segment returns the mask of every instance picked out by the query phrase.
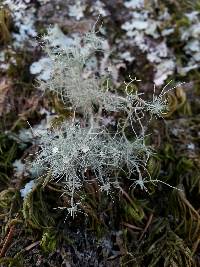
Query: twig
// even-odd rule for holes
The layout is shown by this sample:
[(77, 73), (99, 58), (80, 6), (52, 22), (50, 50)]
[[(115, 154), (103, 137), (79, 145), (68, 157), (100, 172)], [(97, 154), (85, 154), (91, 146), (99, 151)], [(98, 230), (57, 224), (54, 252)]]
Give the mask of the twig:
[(23, 250), (28, 251), (36, 246), (41, 242), (39, 241), (37, 241), (33, 243), (28, 246)]
[(124, 188), (119, 187), (120, 190), (123, 195), (129, 200), (130, 204), (133, 204), (133, 201), (127, 193), (127, 192), (122, 189)]
[(151, 213), (148, 220), (146, 225), (139, 239), (139, 241), (141, 241), (145, 233), (149, 227), (150, 223), (151, 224), (153, 217), (153, 213)]
[(138, 227), (134, 225), (124, 222), (122, 222), (122, 226), (123, 225), (131, 229), (137, 230), (141, 231), (143, 229), (140, 227)]

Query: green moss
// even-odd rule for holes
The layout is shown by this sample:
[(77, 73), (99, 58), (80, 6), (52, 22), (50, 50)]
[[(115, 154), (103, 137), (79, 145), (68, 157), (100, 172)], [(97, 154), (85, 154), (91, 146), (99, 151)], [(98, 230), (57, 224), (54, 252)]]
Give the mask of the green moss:
[(51, 231), (52, 230), (45, 230), (42, 235), (42, 237), (40, 243), (41, 247), (45, 253), (51, 253), (55, 251), (57, 247), (57, 235), (56, 233)]
[(13, 166), (12, 168), (12, 163), (15, 159), (17, 155), (17, 143), (14, 141), (9, 139), (7, 135), (3, 134), (0, 134), (0, 180), (1, 182), (0, 189), (2, 185), (8, 185), (10, 182), (12, 172)]

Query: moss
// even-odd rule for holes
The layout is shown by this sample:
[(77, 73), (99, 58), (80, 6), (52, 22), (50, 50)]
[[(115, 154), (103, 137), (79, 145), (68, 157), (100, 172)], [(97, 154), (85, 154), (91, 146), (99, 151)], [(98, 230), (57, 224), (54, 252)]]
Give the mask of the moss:
[(48, 231), (50, 230), (45, 230), (42, 235), (42, 237), (40, 243), (42, 250), (46, 253), (50, 253), (55, 251), (57, 247), (57, 234), (54, 232)]
[(12, 166), (12, 162), (16, 159), (17, 153), (17, 143), (14, 141), (9, 139), (7, 135), (3, 134), (0, 134), (0, 173), (1, 189), (3, 185), (9, 185), (12, 175), (12, 171), (13, 167)]

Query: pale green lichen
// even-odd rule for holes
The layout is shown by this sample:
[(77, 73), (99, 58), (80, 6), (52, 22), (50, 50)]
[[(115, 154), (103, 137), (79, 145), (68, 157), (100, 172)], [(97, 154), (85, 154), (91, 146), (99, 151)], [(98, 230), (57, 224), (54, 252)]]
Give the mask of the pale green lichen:
[[(57, 94), (67, 108), (70, 106), (74, 112), (74, 116), (71, 121), (63, 123), (60, 128), (56, 128), (48, 131), (41, 136), (40, 145), (40, 149), (36, 156), (33, 166), (37, 169), (49, 172), (53, 180), (62, 182), (66, 194), (71, 196), (71, 207), (67, 209), (72, 214), (77, 211), (77, 204), (75, 201), (75, 196), (83, 186), (85, 182), (97, 181), (101, 191), (111, 191), (111, 186), (120, 187), (121, 180), (120, 176), (125, 174), (127, 178), (131, 179), (134, 186), (139, 185), (141, 189), (146, 189), (144, 184), (152, 180), (146, 168), (147, 162), (153, 151), (145, 144), (145, 139), (146, 125), (143, 126), (143, 118), (149, 115), (150, 118), (154, 115), (162, 117), (163, 113), (167, 108), (166, 92), (162, 91), (160, 95), (156, 96), (154, 92), (152, 101), (147, 101), (141, 98), (142, 94), (132, 90), (132, 84), (141, 81), (129, 76), (130, 80), (125, 83), (125, 92), (120, 95), (111, 87), (106, 77), (100, 78), (91, 73), (89, 76), (84, 77), (85, 64), (92, 54), (97, 51), (102, 49), (103, 39), (97, 36), (94, 30), (84, 35), (82, 39), (67, 47), (52, 46), (52, 42), (48, 41), (49, 36), (45, 36), (45, 48), (53, 63), (53, 68), (50, 79), (46, 82), (40, 81), (40, 88), (51, 91)], [(115, 119), (116, 128), (111, 131), (102, 124), (102, 111), (114, 111), (119, 114), (120, 119)], [(76, 118), (76, 112), (77, 110), (83, 114), (83, 120)]]

